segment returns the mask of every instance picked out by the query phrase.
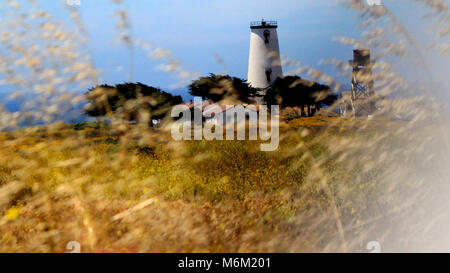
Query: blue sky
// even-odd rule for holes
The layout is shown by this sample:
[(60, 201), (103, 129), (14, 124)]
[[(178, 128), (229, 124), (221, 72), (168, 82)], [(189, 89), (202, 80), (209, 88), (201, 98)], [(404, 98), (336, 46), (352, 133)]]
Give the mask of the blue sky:
[[(279, 34), (281, 54), (300, 60), (302, 64), (315, 65), (322, 59), (333, 58), (351, 58), (351, 49), (332, 40), (336, 36), (358, 37), (357, 20), (355, 14), (337, 5), (335, 1), (270, 0), (248, 1), (230, 0), (226, 1), (206, 0), (134, 0), (125, 2), (120, 6), (125, 8), (130, 16), (135, 37), (139, 38), (160, 47), (170, 50), (186, 70), (206, 74), (210, 72), (219, 73), (225, 71), (235, 76), (246, 78), (247, 74), (250, 30), (248, 22), (262, 19), (277, 20), (279, 24)], [(114, 25), (116, 20), (112, 15), (118, 7), (109, 0), (81, 0), (81, 4), (78, 8), (90, 34), (90, 44), (97, 67), (103, 70), (102, 81), (110, 83), (127, 81), (127, 72), (129, 68), (128, 53), (124, 47), (114, 42), (117, 38), (117, 30)], [(168, 88), (179, 81), (173, 75), (157, 70), (158, 62), (146, 57), (143, 51), (138, 50), (136, 54), (135, 75), (134, 80), (161, 87)], [(59, 1), (49, 3), (45, 5), (57, 18), (67, 21), (67, 12)], [(217, 62), (215, 55), (219, 55), (224, 60), (225, 66)]]
[[(250, 30), (248, 22), (262, 19), (277, 20), (279, 24), (280, 53), (299, 60), (302, 65), (309, 65), (333, 73), (329, 66), (318, 66), (320, 60), (331, 58), (347, 60), (352, 58), (352, 48), (334, 41), (334, 37), (341, 36), (360, 38), (359, 20), (356, 13), (338, 5), (338, 0), (229, 0), (225, 1), (213, 0), (126, 0), (120, 5), (114, 5), (111, 0), (80, 0), (82, 4), (77, 7), (88, 30), (90, 37), (89, 41), (96, 67), (102, 71), (101, 82), (110, 84), (128, 81), (129, 61), (129, 53), (123, 45), (117, 43), (118, 32), (115, 26), (117, 18), (112, 16), (118, 8), (125, 8), (130, 16), (135, 37), (171, 51), (176, 58), (180, 60), (185, 70), (202, 74), (227, 72), (231, 75), (246, 78), (247, 74)], [(181, 81), (169, 73), (156, 69), (162, 63), (147, 57), (144, 51), (137, 49), (134, 80), (166, 89)], [(394, 12), (413, 34), (421, 35), (423, 29), (417, 27), (415, 21), (421, 10), (411, 8), (410, 1), (402, 0), (385, 0), (384, 4)], [(57, 19), (72, 25), (63, 1), (39, 1)], [(224, 60), (225, 66), (217, 62), (215, 55), (219, 55)]]

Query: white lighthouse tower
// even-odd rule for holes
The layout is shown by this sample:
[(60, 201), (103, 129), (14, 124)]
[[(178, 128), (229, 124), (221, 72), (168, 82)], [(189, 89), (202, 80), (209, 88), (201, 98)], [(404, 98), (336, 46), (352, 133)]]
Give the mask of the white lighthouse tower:
[(265, 89), (279, 77), (282, 77), (282, 71), (279, 46), (277, 31), (277, 21), (263, 21), (251, 22), (250, 26), (251, 30), (248, 76), (248, 81), (252, 87)]

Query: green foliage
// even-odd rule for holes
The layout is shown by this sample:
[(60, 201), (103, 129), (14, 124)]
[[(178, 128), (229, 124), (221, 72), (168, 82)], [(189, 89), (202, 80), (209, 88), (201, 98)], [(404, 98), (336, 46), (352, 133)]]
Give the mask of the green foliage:
[(170, 110), (173, 105), (181, 104), (182, 100), (180, 96), (174, 96), (158, 88), (153, 87), (140, 83), (126, 83), (113, 86), (106, 85), (102, 85), (92, 88), (85, 93), (89, 103), (85, 109), (85, 113), (93, 117), (97, 117), (121, 113), (122, 118), (132, 121), (138, 121), (139, 115), (143, 111), (147, 111), (151, 117), (156, 119), (163, 118)]
[[(303, 79), (298, 76), (287, 76), (282, 78), (278, 78), (266, 92), (264, 99), (267, 105), (279, 105), (282, 107), (294, 107), (298, 106), (301, 107), (302, 116), (310, 116), (314, 114), (314, 112), (319, 110), (324, 106), (333, 104), (337, 99), (337, 95), (333, 94), (329, 86), (315, 82), (311, 82)], [(304, 107), (308, 109), (307, 113), (305, 112)]]
[(301, 116), (302, 115), (294, 114), (288, 113), (290, 114), (286, 114), (284, 117), (284, 121), (287, 123), (288, 123), (293, 120), (297, 118), (300, 118)]
[(83, 130), (87, 128), (98, 129), (102, 128), (107, 126), (107, 124), (103, 122), (83, 122), (79, 123), (76, 123), (72, 125), (71, 124), (71, 129), (72, 128), (77, 131)]
[(221, 101), (226, 98), (234, 99), (242, 102), (249, 103), (252, 97), (257, 96), (258, 89), (253, 88), (244, 80), (236, 77), (232, 77), (228, 75), (217, 75), (212, 73), (206, 77), (201, 77), (190, 84), (188, 88), (191, 95), (196, 96), (202, 97), (202, 99), (209, 99), (215, 102)]

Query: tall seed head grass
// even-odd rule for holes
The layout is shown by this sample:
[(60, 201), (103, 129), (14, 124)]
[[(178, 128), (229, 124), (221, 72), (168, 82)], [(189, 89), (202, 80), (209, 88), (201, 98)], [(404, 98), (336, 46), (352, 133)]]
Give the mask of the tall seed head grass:
[[(83, 252), (315, 252), (340, 251), (365, 252), (368, 241), (379, 241), (384, 251), (449, 251), (450, 240), (448, 216), (449, 149), (448, 84), (435, 73), (428, 56), (435, 54), (448, 67), (449, 7), (443, 0), (412, 0), (410, 5), (420, 5), (433, 16), (418, 21), (425, 26), (431, 26), (433, 34), (426, 49), (387, 7), (370, 7), (362, 1), (345, 1), (341, 3), (361, 18), (361, 39), (350, 37), (334, 37), (336, 41), (349, 45), (349, 49), (362, 47), (371, 48), (375, 53), (373, 66), (377, 108), (371, 119), (331, 116), (330, 111), (341, 102), (314, 117), (293, 119), (281, 124), (279, 150), (272, 152), (261, 152), (257, 141), (172, 141), (169, 120), (159, 129), (147, 126), (152, 115), (139, 107), (141, 96), (115, 112), (110, 111), (102, 121), (74, 125), (70, 120), (76, 118), (86, 98), (75, 91), (84, 90), (98, 84), (101, 73), (93, 64), (87, 30), (90, 21), (84, 22), (75, 6), (67, 7), (74, 26), (59, 23), (38, 1), (7, 0), (0, 10), (0, 82), (4, 88), (12, 90), (11, 96), (1, 98), (0, 117), (0, 252), (65, 252), (68, 241), (79, 241)], [(187, 70), (171, 51), (141, 38), (135, 33), (123, 1), (113, 1), (118, 39), (130, 55), (130, 67), (134, 66), (135, 51), (141, 51), (161, 63), (157, 68), (173, 75), (180, 81), (173, 86), (184, 85), (200, 74)], [(351, 69), (346, 60), (323, 60), (321, 64), (333, 66), (337, 74), (333, 76), (284, 55), (282, 62), (293, 69), (287, 74), (300, 74), (331, 86), (335, 92), (348, 91), (340, 78), (350, 79)], [(20, 111), (10, 112), (2, 105), (13, 99), (22, 101)], [(146, 118), (136, 124), (126, 121), (123, 117), (136, 111)], [(401, 73), (403, 66), (408, 66), (412, 77)], [(135, 72), (130, 68), (127, 74), (132, 81)], [(106, 95), (99, 90), (98, 99)], [(424, 84), (418, 86), (414, 78)]]

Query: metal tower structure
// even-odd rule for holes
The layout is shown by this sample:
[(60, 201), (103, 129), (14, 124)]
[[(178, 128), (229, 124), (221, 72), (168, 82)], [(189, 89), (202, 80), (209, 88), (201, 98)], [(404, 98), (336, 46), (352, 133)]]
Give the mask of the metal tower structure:
[(370, 49), (354, 49), (353, 52), (353, 60), (348, 61), (353, 68), (352, 73), (352, 83), (351, 100), (354, 116), (360, 116), (370, 115), (376, 110), (374, 99), (373, 97), (374, 95), (372, 72), (373, 63), (371, 61), (371, 53)]

